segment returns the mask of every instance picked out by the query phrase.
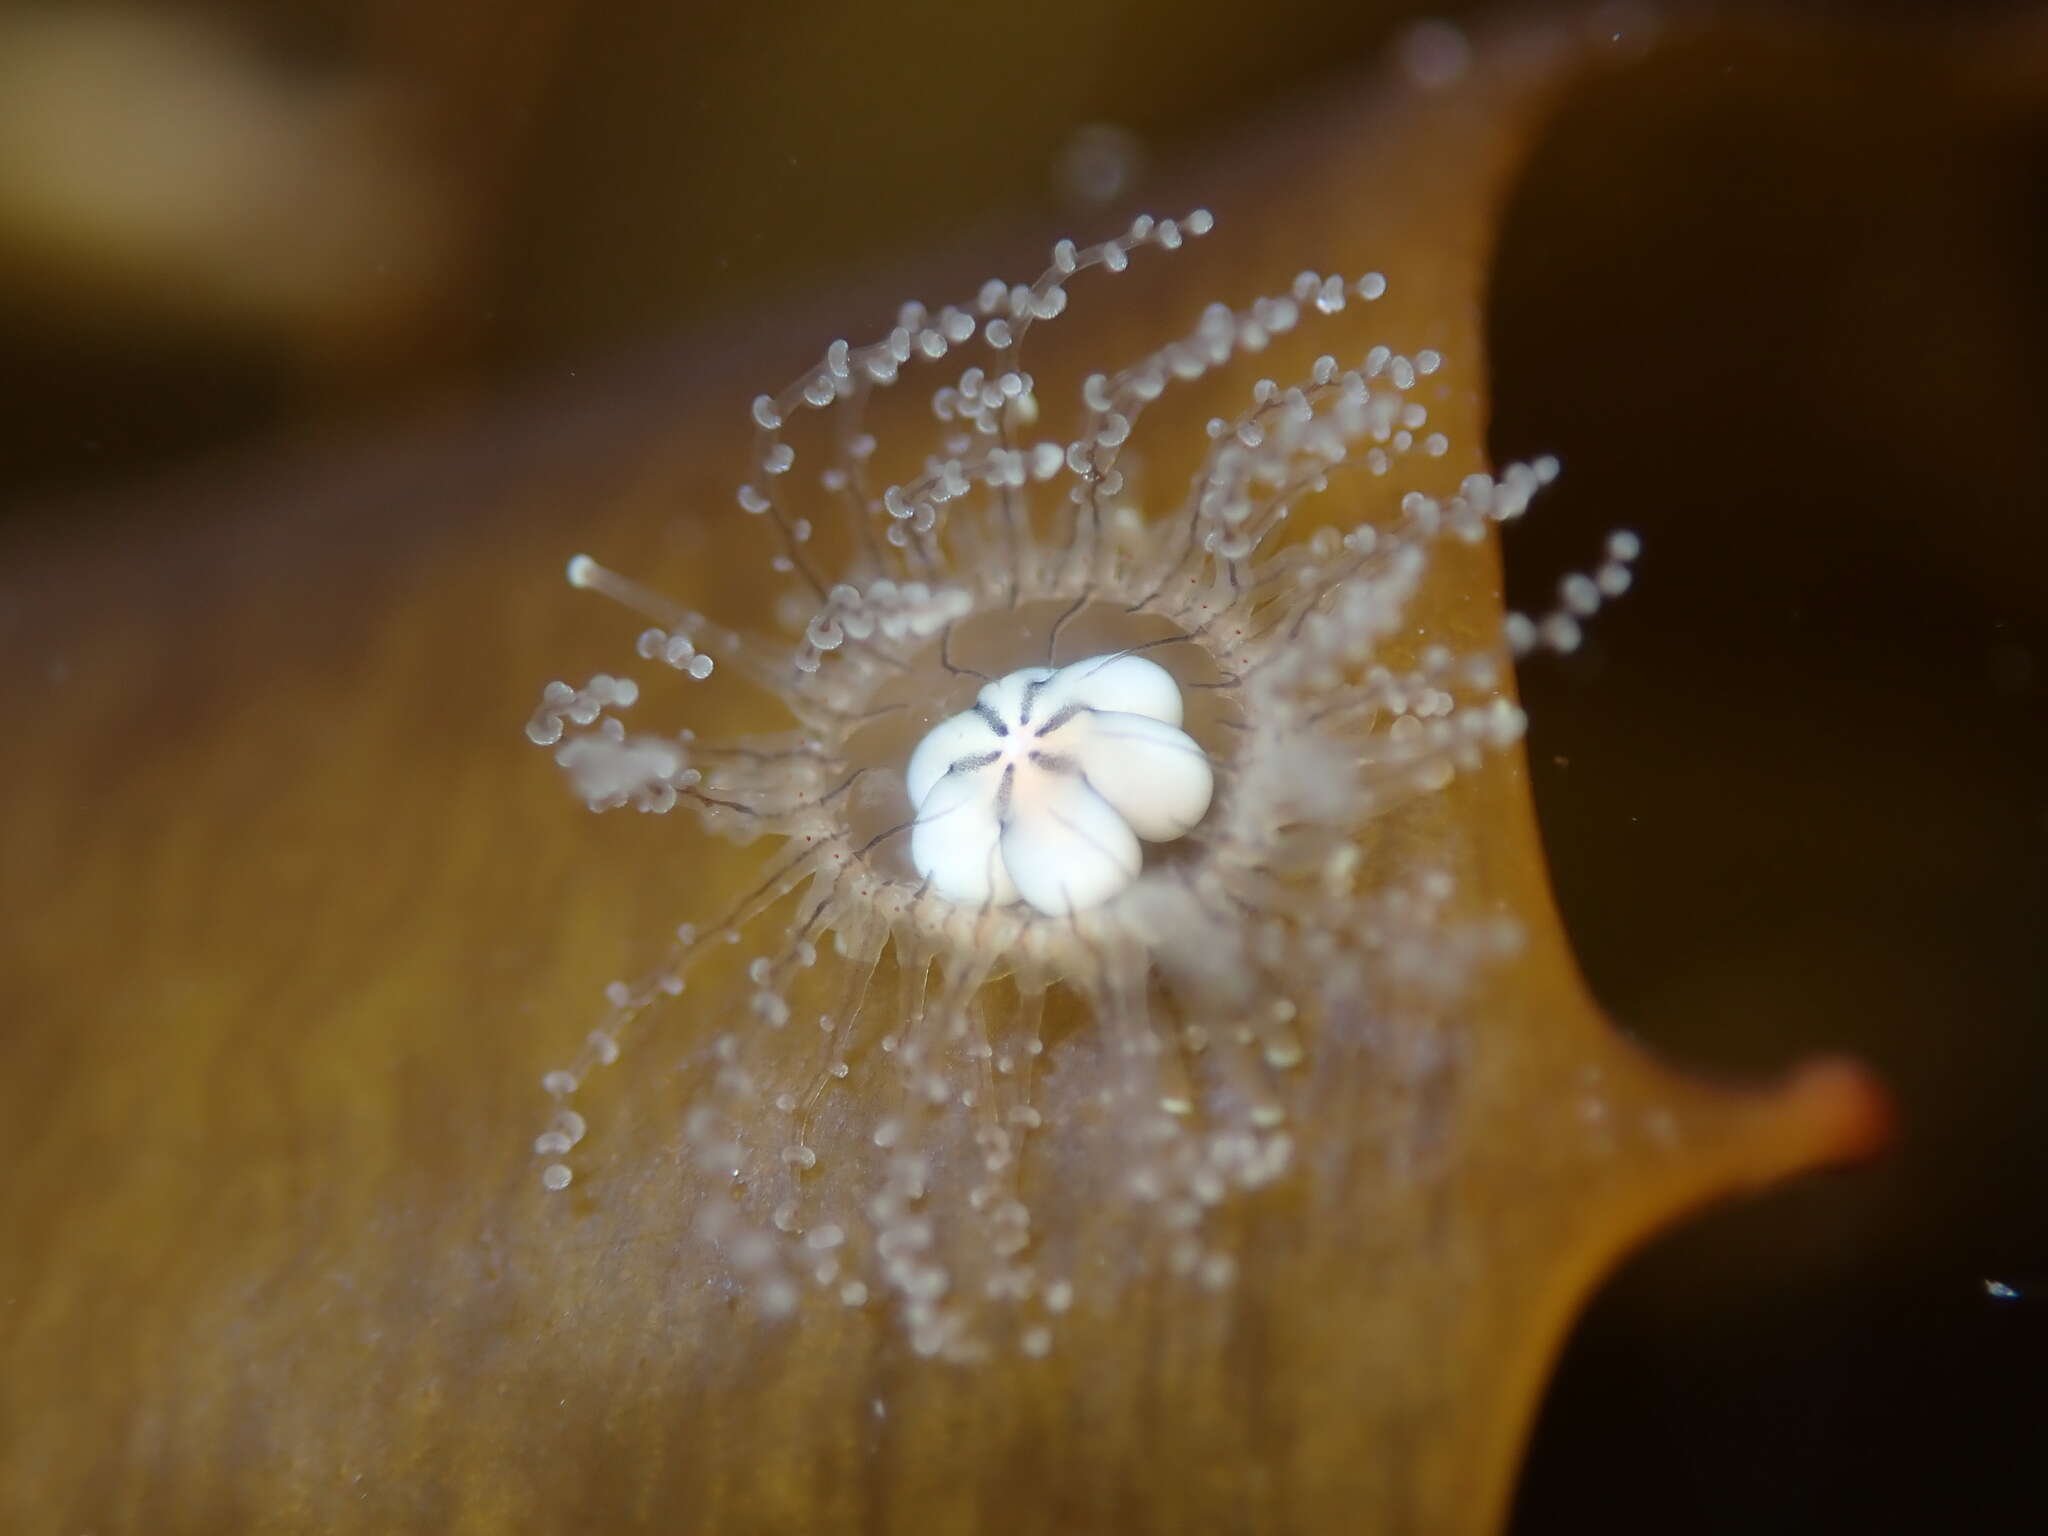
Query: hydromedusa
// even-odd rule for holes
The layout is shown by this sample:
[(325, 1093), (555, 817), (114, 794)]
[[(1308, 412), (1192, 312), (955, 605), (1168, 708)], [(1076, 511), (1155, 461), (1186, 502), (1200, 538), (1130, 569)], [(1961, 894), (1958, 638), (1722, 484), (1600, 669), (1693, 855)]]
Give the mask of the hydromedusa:
[[(581, 555), (569, 577), (643, 614), (637, 657), (692, 689), (735, 676), (783, 717), (783, 728), (711, 741), (693, 729), (628, 729), (642, 687), (622, 675), (550, 683), (528, 727), (592, 810), (688, 811), (700, 830), (764, 848), (754, 880), (683, 923), (664, 957), (638, 980), (611, 983), (605, 1013), (573, 1061), (544, 1080), (557, 1109), (536, 1144), (548, 1188), (568, 1186), (586, 1080), (656, 1008), (675, 1023), (695, 1089), (677, 1135), (690, 1175), (729, 1195), (696, 1207), (706, 1254), (764, 1314), (787, 1315), (814, 1292), (838, 1306), (889, 1309), (920, 1353), (972, 1360), (999, 1348), (1044, 1353), (1088, 1268), (1070, 1235), (1035, 1221), (1033, 1191), (1079, 1167), (1131, 1210), (1136, 1261), (1222, 1291), (1236, 1270), (1216, 1213), (1288, 1177), (1317, 1052), (1420, 1026), (1521, 940), (1512, 919), (1466, 910), (1452, 872), (1382, 832), (1389, 816), (1519, 741), (1525, 722), (1508, 689), (1514, 651), (1576, 645), (1579, 621), (1628, 587), (1635, 540), (1616, 534), (1594, 571), (1566, 579), (1557, 611), (1463, 642), (1416, 624), (1417, 596), (1456, 550), (1521, 514), (1558, 467), (1546, 459), (1438, 485), (1428, 471), (1449, 449), (1426, 398), (1449, 364), (1436, 349), (1320, 354), (1292, 384), (1240, 373), (1311, 325), (1354, 326), (1387, 281), (1310, 272), (1240, 309), (1216, 303), (1154, 349), (1059, 384), (1026, 366), (1031, 333), (1067, 313), (1071, 288), (1209, 232), (1200, 210), (1083, 247), (1063, 240), (1032, 282), (990, 281), (966, 304), (904, 306), (888, 333), (862, 346), (836, 341), (795, 381), (752, 402), (752, 469), (735, 502), (760, 528), (779, 595), (768, 611), (713, 618)], [(876, 396), (936, 372), (923, 430), (897, 436), (869, 430)], [(1063, 1069), (1089, 1073), (1086, 1119), (1049, 1123), (1038, 1085)]]

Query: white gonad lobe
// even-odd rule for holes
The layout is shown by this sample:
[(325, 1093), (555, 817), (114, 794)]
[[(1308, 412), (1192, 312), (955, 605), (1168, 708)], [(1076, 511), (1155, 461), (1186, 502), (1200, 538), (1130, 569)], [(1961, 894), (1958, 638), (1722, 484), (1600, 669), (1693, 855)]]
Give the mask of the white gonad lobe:
[(1135, 881), (1143, 865), (1138, 841), (1166, 842), (1187, 834), (1209, 809), (1214, 777), (1206, 752), (1179, 727), (1183, 716), (1180, 689), (1165, 668), (1136, 655), (1115, 653), (1083, 659), (1056, 670), (1039, 666), (1015, 671), (983, 687), (973, 708), (939, 723), (917, 746), (906, 770), (906, 788), (917, 817), (910, 842), (913, 864), (935, 893), (965, 905), (1001, 905), (1020, 899), (1041, 914), (1058, 917), (1103, 904)]

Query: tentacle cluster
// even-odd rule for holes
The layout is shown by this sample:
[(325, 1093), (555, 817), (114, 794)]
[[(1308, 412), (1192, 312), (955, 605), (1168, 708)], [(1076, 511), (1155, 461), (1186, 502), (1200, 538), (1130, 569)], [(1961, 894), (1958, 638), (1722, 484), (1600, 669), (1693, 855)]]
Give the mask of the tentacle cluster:
[[(549, 684), (528, 727), (593, 809), (691, 810), (707, 829), (773, 845), (757, 879), (719, 916), (687, 926), (647, 976), (610, 986), (605, 1015), (573, 1062), (545, 1079), (557, 1111), (536, 1143), (547, 1187), (564, 1188), (586, 1122), (570, 1103), (643, 1013), (704, 977), (745, 997), (740, 1019), (717, 1005), (689, 1011), (700, 1090), (679, 1131), (700, 1178), (732, 1186), (698, 1220), (737, 1285), (774, 1316), (815, 1287), (853, 1308), (893, 1304), (918, 1351), (968, 1359), (1004, 1345), (1042, 1353), (1077, 1283), (1070, 1235), (1034, 1225), (1032, 1196), (1055, 1169), (1091, 1168), (1158, 1240), (1148, 1261), (1222, 1289), (1236, 1264), (1209, 1217), (1233, 1195), (1283, 1179), (1297, 1159), (1291, 1113), (1313, 1053), (1375, 1010), (1450, 998), (1518, 935), (1500, 920), (1456, 920), (1447, 872), (1376, 864), (1383, 816), (1519, 740), (1524, 720), (1504, 689), (1511, 651), (1576, 645), (1578, 621), (1628, 586), (1634, 540), (1617, 534), (1596, 571), (1566, 581), (1557, 613), (1511, 620), (1495, 643), (1457, 648), (1415, 631), (1415, 603), (1439, 551), (1519, 516), (1557, 467), (1548, 460), (1468, 476), (1445, 494), (1396, 489), (1399, 469), (1448, 452), (1421, 396), (1446, 361), (1432, 350), (1318, 357), (1293, 385), (1260, 379), (1197, 438), (1146, 445), (1148, 418), (1172, 392), (1220, 386), (1229, 367), (1306, 324), (1380, 297), (1384, 279), (1309, 273), (1243, 309), (1212, 304), (1184, 334), (1080, 384), (1063, 435), (1034, 436), (1050, 400), (1022, 360), (1028, 334), (1066, 312), (1071, 282), (1209, 231), (1199, 211), (1179, 221), (1146, 219), (1092, 247), (1061, 241), (1034, 282), (988, 282), (970, 304), (904, 307), (888, 334), (862, 347), (834, 341), (814, 368), (753, 404), (753, 471), (736, 500), (764, 529), (787, 590), (781, 639), (734, 631), (580, 555), (568, 575), (648, 615), (637, 654), (696, 680), (734, 671), (787, 711), (787, 731), (717, 744), (623, 725), (639, 689), (615, 676)], [(1056, 690), (1200, 761), (1176, 788), (1158, 760), (1104, 800), (1118, 877), (1088, 887), (1019, 831), (1019, 773), (1071, 770), (1083, 746), (1050, 764), (997, 750), (1026, 691)], [(865, 425), (869, 399), (916, 369), (944, 368), (923, 444), (883, 444)], [(1080, 1127), (1045, 1123), (1043, 1083), (1064, 1054), (1087, 1065), (1100, 1113)], [(1357, 521), (1297, 532), (1289, 517), (1343, 473)], [(979, 821), (963, 856), (925, 834), (938, 803)], [(1178, 495), (1164, 496), (1159, 465), (1193, 464)], [(767, 933), (761, 954), (720, 960)], [(1147, 667), (1175, 695), (1145, 694)]]

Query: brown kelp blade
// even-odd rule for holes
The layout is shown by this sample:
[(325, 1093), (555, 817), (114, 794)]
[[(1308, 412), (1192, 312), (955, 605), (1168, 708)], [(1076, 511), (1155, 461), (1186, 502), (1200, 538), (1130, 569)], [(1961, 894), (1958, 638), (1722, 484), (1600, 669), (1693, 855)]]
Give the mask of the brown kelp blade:
[[(733, 427), (754, 387), (746, 358), (724, 358), (687, 402), (636, 400), (544, 443), (511, 428), (371, 469), (266, 487), (231, 511), (118, 544), (21, 536), (7, 561), (10, 746), (6, 1100), (17, 1141), (6, 1250), (4, 1508), (11, 1524), (201, 1530), (264, 1523), (359, 1529), (1472, 1530), (1498, 1521), (1535, 1394), (1574, 1308), (1611, 1258), (1688, 1206), (1867, 1149), (1882, 1129), (1879, 1099), (1855, 1068), (1822, 1063), (1765, 1092), (1687, 1081), (1620, 1040), (1586, 999), (1552, 912), (1519, 759), (1509, 754), (1389, 821), (1388, 868), (1447, 868), (1472, 915), (1512, 914), (1524, 939), (1427, 1032), (1376, 1041), (1366, 1020), (1329, 1019), (1302, 1121), (1299, 1176), (1225, 1214), (1237, 1278), (1221, 1293), (1189, 1287), (1117, 1247), (1121, 1219), (1083, 1159), (1095, 1042), (1075, 1020), (1039, 1106), (1060, 1142), (1038, 1220), (1097, 1259), (1050, 1354), (945, 1366), (916, 1358), (884, 1315), (808, 1299), (792, 1318), (765, 1320), (737, 1300), (690, 1233), (707, 1198), (677, 1149), (672, 1046), (692, 1030), (693, 993), (604, 1091), (612, 1118), (589, 1178), (550, 1196), (526, 1158), (540, 1075), (607, 979), (640, 968), (701, 889), (743, 887), (763, 856), (636, 818), (585, 819), (513, 741), (530, 681), (603, 656), (604, 624), (558, 586), (562, 556), (591, 544), (674, 571), (691, 600), (744, 607), (764, 590), (751, 532), (730, 514)], [(1311, 262), (1390, 277), (1374, 325), (1462, 360), (1434, 413), (1456, 445), (1447, 477), (1484, 468), (1479, 319), (1496, 204), (1549, 98), (1605, 59), (1612, 42), (1566, 26), (1503, 35), (1453, 68), (1333, 100), (1272, 131), (1290, 152), (1220, 171), (1222, 230), (1205, 263), (1155, 277), (1176, 303), (1265, 292)], [(1494, 551), (1447, 562), (1420, 617), (1433, 634), (1482, 641), (1501, 620)], [(1088, 344), (1146, 321), (1108, 309)]]

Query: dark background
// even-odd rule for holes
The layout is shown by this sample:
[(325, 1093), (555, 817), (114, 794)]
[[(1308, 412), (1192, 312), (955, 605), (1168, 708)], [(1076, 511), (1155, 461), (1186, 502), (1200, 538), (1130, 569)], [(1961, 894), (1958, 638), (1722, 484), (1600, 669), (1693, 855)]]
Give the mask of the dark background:
[[(1532, 609), (1618, 525), (1644, 535), (1638, 586), (1575, 657), (1526, 669), (1534, 785), (1557, 890), (1584, 971), (1613, 1017), (1690, 1069), (1756, 1081), (1822, 1050), (1871, 1061), (1898, 1099), (1899, 1140), (1882, 1161), (1705, 1216), (1629, 1262), (1577, 1327), (1542, 1414), (1516, 1513), (1516, 1530), (2030, 1529), (2048, 1522), (2036, 1461), (2048, 1436), (2048, 1143), (2038, 1123), (2048, 1057), (2041, 956), (2048, 905), (2048, 521), (2041, 449), (2048, 384), (2048, 130), (2026, 101), (1928, 91), (1911, 28), (1953, 6), (1834, 7), (1878, 30), (1830, 48), (1732, 46), (1710, 66), (1651, 67), (1580, 95), (1544, 140), (1511, 206), (1490, 310), (1498, 459), (1556, 452), (1566, 475), (1508, 542), (1512, 602)], [(0, 513), (86, 518), (214, 461), (423, 430), (571, 380), (576, 371), (1015, 215), (1086, 220), (1144, 199), (1147, 172), (1227, 136), (1229, 124), (1369, 60), (1415, 8), (1292, 1), (1278, 6), (1049, 5), (1036, 29), (969, 7), (790, 3), (771, 27), (742, 7), (429, 4), (79, 9), (97, 33), (33, 5), (0, 13), (0, 65), (66, 80), (67, 117), (0, 90)], [(129, 209), (162, 186), (122, 184), (138, 139), (134, 100), (183, 104), (298, 148), (150, 221), (81, 216), (47, 187)], [(419, 258), (394, 270), (356, 257), (399, 229)], [(198, 128), (162, 163), (219, 165)]]
[(1580, 963), (1609, 1012), (1662, 1054), (1699, 1069), (1753, 1079), (1820, 1050), (1872, 1062), (1898, 1101), (1897, 1144), (1875, 1167), (1810, 1180), (1685, 1226), (1627, 1264), (1580, 1323), (1552, 1387), (1524, 1479), (1517, 1528), (1537, 1532), (1622, 1522), (1665, 1531), (2034, 1530), (2048, 1520), (2040, 1457), (2048, 1438), (2048, 1148), (2041, 1103), (2048, 1076), (2048, 710), (2048, 521), (2041, 480), (2048, 365), (2048, 122), (1989, 132), (1911, 106), (1910, 64), (1848, 58), (1834, 80), (1755, 62), (1691, 100), (1648, 77), (1591, 92), (1559, 121), (1519, 190), (1505, 235), (1491, 317), (1498, 457), (1557, 451), (1566, 473), (1508, 545), (1512, 602), (1529, 607), (1614, 524), (1644, 535), (1640, 584), (1567, 663), (1525, 667), (1532, 775), (1552, 875)]

